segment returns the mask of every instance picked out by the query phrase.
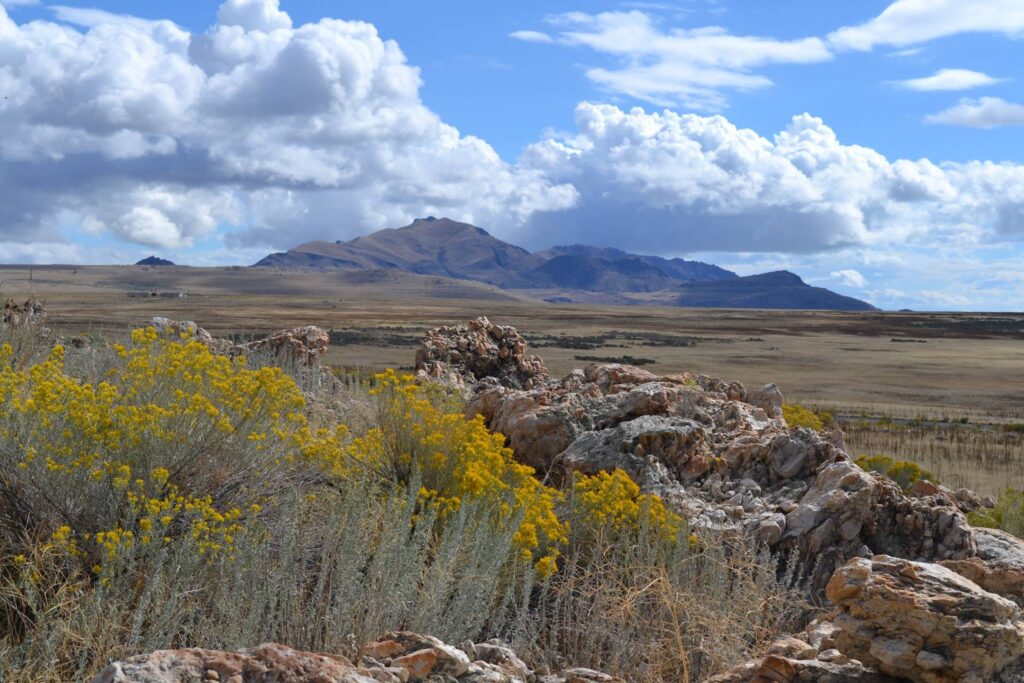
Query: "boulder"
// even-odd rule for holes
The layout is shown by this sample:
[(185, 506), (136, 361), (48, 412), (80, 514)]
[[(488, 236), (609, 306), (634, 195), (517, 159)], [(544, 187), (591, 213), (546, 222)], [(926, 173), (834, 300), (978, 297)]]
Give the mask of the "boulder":
[(838, 651), (884, 673), (920, 683), (980, 683), (999, 679), (999, 674), (1024, 654), (1024, 615), (1015, 603), (985, 590), (966, 578), (942, 566), (880, 555), (870, 558), (856, 558), (837, 570), (827, 586), (827, 596), (840, 611), (833, 620), (838, 630), (835, 639)]
[(473, 385), (487, 379), (491, 384), (518, 389), (530, 389), (548, 378), (548, 371), (538, 356), (526, 354), (527, 342), (514, 327), (493, 325), (486, 317), (479, 317), (463, 325), (434, 328), (427, 331), (416, 353), (415, 368), (417, 375), (423, 379), (441, 380), (457, 386)]
[(301, 365), (314, 365), (327, 350), (329, 343), (329, 336), (326, 331), (318, 327), (310, 325), (275, 332), (267, 337), (240, 345), (239, 348), (243, 353), (268, 352), (272, 355), (285, 357), (297, 362)]

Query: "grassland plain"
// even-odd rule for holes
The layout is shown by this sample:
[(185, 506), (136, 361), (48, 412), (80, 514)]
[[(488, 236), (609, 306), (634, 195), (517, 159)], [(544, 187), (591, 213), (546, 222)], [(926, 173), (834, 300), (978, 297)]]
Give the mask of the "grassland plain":
[[(585, 363), (578, 356), (611, 360), (637, 358), (653, 361), (644, 367), (656, 373), (688, 371), (739, 380), (751, 386), (775, 381), (789, 400), (833, 411), (841, 418), (852, 453), (884, 454), (921, 463), (947, 482), (994, 494), (1008, 485), (1024, 488), (1024, 441), (1018, 433), (1002, 431), (1005, 424), (1024, 422), (1024, 314), (973, 314), (890, 312), (857, 313), (667, 308), (545, 303), (526, 293), (446, 278), (380, 271), (347, 273), (258, 268), (0, 266), (0, 285), (7, 296), (37, 295), (46, 301), (51, 323), (65, 333), (124, 331), (157, 315), (193, 319), (216, 334), (247, 336), (294, 325), (313, 324), (332, 330), (332, 343), (325, 362), (357, 371), (410, 366), (417, 341), (426, 327), (460, 322), (481, 315), (519, 328), (555, 375)], [(187, 298), (129, 297), (128, 292), (187, 292)]]

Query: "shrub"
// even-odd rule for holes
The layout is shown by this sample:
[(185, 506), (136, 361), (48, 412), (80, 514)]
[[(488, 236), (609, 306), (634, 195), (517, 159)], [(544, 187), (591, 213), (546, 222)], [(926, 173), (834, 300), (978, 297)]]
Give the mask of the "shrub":
[(644, 495), (622, 470), (578, 477), (564, 494), (540, 482), (478, 418), (466, 420), (459, 402), (436, 386), (420, 386), (393, 370), (374, 378), (372, 390), (353, 380), (341, 404), (355, 430), (330, 425), (339, 416), (313, 371), (266, 366), (257, 358), (228, 360), (197, 343), (138, 330), (124, 346), (96, 345), (41, 354), (30, 344), (31, 359), (8, 346), (0, 355), (0, 504), (9, 524), (0, 534), (0, 681), (86, 680), (109, 660), (156, 649), (197, 645), (230, 650), (273, 639), (303, 649), (340, 652), (391, 629), (414, 629), (454, 641), (502, 636), (515, 641), (534, 663), (594, 665), (635, 680), (699, 679), (765, 647), (803, 604), (786, 571), (765, 554), (712, 535), (698, 540), (657, 496)]
[(661, 498), (655, 495), (641, 494), (639, 486), (621, 468), (611, 472), (603, 471), (593, 475), (575, 474), (564, 516), (570, 520), (574, 543), (583, 548), (599, 546), (607, 542), (615, 544), (622, 542), (635, 544), (648, 535), (667, 542), (673, 542), (688, 529), (683, 517), (667, 508)]
[(798, 428), (803, 427), (815, 430), (820, 430), (824, 428), (824, 424), (820, 416), (814, 411), (799, 404), (782, 404), (783, 417), (790, 428)]
[(371, 392), (376, 404), (376, 425), (361, 436), (350, 440), (344, 429), (306, 447), (307, 457), (331, 463), (333, 472), (340, 477), (364, 470), (395, 484), (407, 484), (414, 480), (420, 482), (420, 503), (437, 506), (442, 515), (457, 510), (468, 500), (472, 500), (502, 525), (518, 518), (516, 540), (525, 556), (534, 558), (540, 571), (551, 572), (559, 547), (567, 541), (567, 525), (558, 519), (555, 508), (561, 499), (560, 491), (544, 485), (535, 477), (533, 468), (515, 461), (511, 449), (505, 448), (503, 435), (488, 432), (481, 415), (467, 421), (437, 385), (417, 385), (413, 377), (390, 370), (376, 376), (377, 385)]
[(65, 372), (64, 348), (56, 345), (44, 361), (19, 369), (9, 345), (0, 350), (0, 442), (3, 448), (1, 501), (8, 518), (15, 520), (15, 534), (44, 534), (94, 568), (129, 545), (161, 543), (187, 533), (200, 542), (199, 553), (228, 550), (244, 519), (258, 512), (260, 502), (280, 485), (292, 434), (303, 425), (303, 397), (289, 377), (278, 368), (248, 369), (244, 360), (215, 356), (202, 344), (161, 337), (151, 328), (134, 332), (129, 346), (114, 346), (120, 361), (101, 381), (76, 378)]
[(863, 469), (885, 475), (895, 481), (904, 491), (908, 491), (914, 482), (924, 479), (935, 483), (939, 483), (938, 479), (929, 471), (910, 461), (897, 461), (888, 456), (877, 455), (873, 456), (861, 456), (855, 459), (855, 463)]
[(974, 526), (989, 528), (998, 528), (1020, 537), (1024, 538), (1024, 491), (1009, 489), (999, 495), (995, 507), (991, 509), (983, 508), (969, 513), (967, 517), (969, 523)]

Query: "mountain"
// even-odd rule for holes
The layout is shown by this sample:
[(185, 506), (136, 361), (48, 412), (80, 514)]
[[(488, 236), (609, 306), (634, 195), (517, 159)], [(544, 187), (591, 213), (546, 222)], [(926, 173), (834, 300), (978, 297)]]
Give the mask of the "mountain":
[[(544, 259), (546, 264), (558, 259), (562, 265), (572, 265), (570, 271), (599, 267), (604, 268), (606, 272), (620, 273), (635, 278), (646, 276), (659, 283), (665, 280), (690, 281), (705, 281), (727, 279), (737, 277), (735, 273), (711, 264), (678, 258), (668, 259), (655, 256), (635, 255), (615, 248), (604, 248), (581, 245), (555, 247), (535, 254)], [(549, 268), (544, 271), (555, 271), (551, 274), (556, 278), (561, 274), (554, 268)], [(625, 291), (654, 291), (653, 289)]]
[(786, 309), (859, 311), (878, 310), (873, 306), (863, 301), (836, 293), (824, 288), (807, 285), (799, 276), (787, 271), (775, 271), (767, 273), (724, 280), (686, 283), (680, 286), (681, 293), (675, 301), (676, 305), (690, 307)]
[(427, 217), (402, 228), (382, 230), (347, 242), (330, 242), (316, 241), (303, 244), (283, 253), (272, 254), (254, 265), (359, 270), (381, 268), (479, 281), (505, 288), (530, 288), (536, 285), (526, 274), (542, 264), (542, 260), (523, 249), (496, 239), (480, 228), (445, 218)]
[(468, 280), (489, 284), (507, 290), (543, 290), (534, 296), (548, 300), (634, 304), (665, 303), (682, 306), (872, 310), (869, 304), (803, 283), (798, 276), (783, 271), (744, 278), (715, 265), (683, 259), (631, 254), (622, 250), (581, 245), (559, 246), (533, 253), (493, 237), (483, 229), (446, 218), (427, 217), (401, 228), (383, 230), (348, 241), (312, 241), (264, 258), (254, 266), (349, 271), (395, 271)]
[(571, 289), (600, 292), (652, 292), (672, 287), (686, 281), (737, 277), (734, 273), (711, 265), (693, 261), (634, 255), (620, 250), (579, 245), (558, 247), (535, 253), (499, 240), (480, 228), (448, 219), (428, 217), (399, 229), (386, 229), (346, 242), (308, 242), (283, 253), (271, 254), (254, 265), (310, 268), (359, 270), (381, 268), (474, 280), (509, 289)]
[(171, 266), (175, 265), (174, 262), (152, 255), (137, 262), (135, 265), (148, 266)]

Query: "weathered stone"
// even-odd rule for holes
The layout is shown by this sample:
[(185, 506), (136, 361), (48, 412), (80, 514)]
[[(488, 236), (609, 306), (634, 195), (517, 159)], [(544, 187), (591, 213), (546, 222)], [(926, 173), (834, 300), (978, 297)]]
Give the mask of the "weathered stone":
[(841, 652), (887, 674), (904, 677), (919, 683), (940, 683), (969, 680), (992, 680), (1004, 669), (1024, 654), (1024, 618), (1019, 607), (1011, 601), (984, 590), (972, 582), (942, 566), (882, 556), (869, 559), (857, 558), (837, 570), (828, 585), (827, 596), (840, 610), (834, 621), (839, 630), (834, 639)]
[(526, 355), (526, 341), (514, 328), (494, 325), (484, 316), (463, 325), (435, 328), (427, 331), (416, 354), (415, 367), (418, 376), (424, 379), (435, 379), (459, 386), (490, 380), (498, 385), (518, 389), (528, 389), (548, 378), (548, 372), (539, 357)]

